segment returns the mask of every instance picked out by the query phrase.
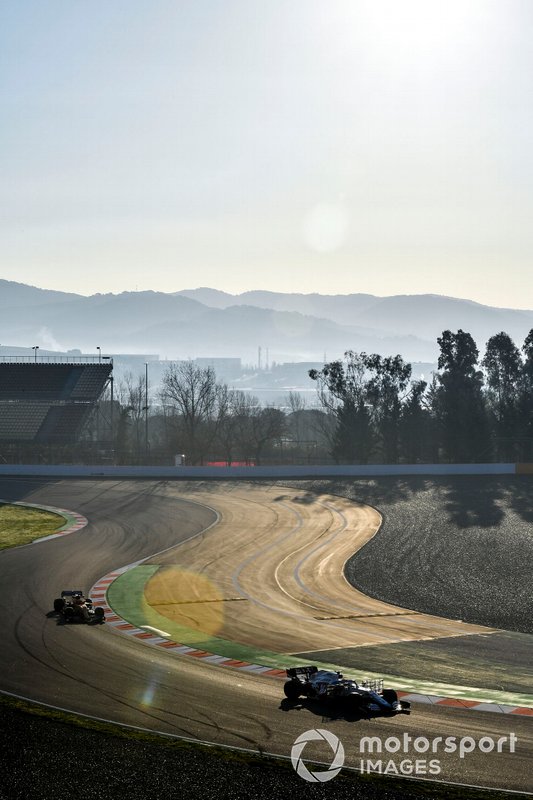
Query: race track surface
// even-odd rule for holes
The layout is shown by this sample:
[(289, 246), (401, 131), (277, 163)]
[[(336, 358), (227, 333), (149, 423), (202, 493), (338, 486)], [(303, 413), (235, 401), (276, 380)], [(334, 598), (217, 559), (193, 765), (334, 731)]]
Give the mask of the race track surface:
[(216, 485), (217, 491), (189, 483), (178, 488), (181, 499), (214, 507), (220, 517), (216, 528), (200, 541), (193, 539), (176, 549), (147, 561), (162, 567), (147, 584), (145, 595), (147, 602), (161, 615), (181, 625), (230, 640), (280, 653), (292, 653), (307, 650), (386, 643), (409, 640), (486, 633), (486, 629), (404, 610), (371, 598), (351, 587), (343, 577), (344, 564), (350, 555), (373, 537), (381, 524), (381, 517), (374, 508), (324, 494), (314, 497), (296, 490), (289, 492), (262, 485), (225, 483)]
[[(533, 618), (531, 611), (533, 556), (533, 477), (528, 475), (517, 476), (454, 476), (423, 478), (391, 478), (305, 482), (311, 493), (326, 491), (378, 507), (385, 519), (380, 534), (348, 563), (347, 576), (362, 591), (388, 602), (480, 625), (533, 634)], [(393, 563), (394, 570), (386, 568)]]
[[(49, 613), (53, 599), (61, 589), (75, 584), (87, 588), (107, 572), (170, 547), (209, 526), (215, 518), (212, 509), (182, 499), (190, 485), (169, 482), (72, 480), (47, 482), (12, 479), (0, 482), (0, 497), (57, 506), (79, 511), (91, 521), (88, 527), (76, 534), (0, 554), (0, 611), (3, 622), (0, 689), (84, 713), (165, 732), (288, 755), (297, 736), (311, 727), (326, 727), (344, 740), (348, 763), (358, 765), (360, 756), (357, 744), (362, 736), (438, 736), (508, 736), (513, 731), (519, 739), (516, 753), (484, 754), (476, 752), (460, 760), (457, 755), (440, 753), (442, 779), (531, 791), (530, 763), (533, 752), (533, 727), (530, 719), (501, 714), (485, 714), (419, 706), (411, 717), (366, 720), (326, 717), (327, 709), (307, 701), (293, 708), (282, 700), (282, 682), (214, 667), (164, 653), (121, 636), (107, 626), (61, 626)], [(222, 484), (203, 484), (215, 508), (217, 495), (228, 498)], [(218, 537), (217, 527), (195, 538), (197, 543)], [(218, 554), (223, 561), (224, 542), (219, 543)]]
[[(300, 490), (306, 488), (312, 496), (325, 491), (379, 508), (384, 521), (379, 534), (349, 560), (346, 566), (346, 576), (354, 586), (369, 595), (390, 603), (471, 623), (515, 632), (484, 636), (404, 643), (395, 648), (377, 646), (364, 653), (347, 649), (335, 652), (338, 664), (353, 665), (420, 678), (434, 674), (435, 679), (453, 683), (529, 693), (533, 684), (533, 618), (531, 612), (533, 556), (533, 481), (529, 475), (516, 476), (482, 476), (402, 477), (301, 481), (290, 483)], [(316, 653), (317, 658), (330, 659), (331, 652)]]

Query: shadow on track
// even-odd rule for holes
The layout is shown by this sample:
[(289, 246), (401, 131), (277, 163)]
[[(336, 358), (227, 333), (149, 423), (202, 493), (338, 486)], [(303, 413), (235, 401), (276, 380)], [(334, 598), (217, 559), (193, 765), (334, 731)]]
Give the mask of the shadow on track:
[(320, 717), (323, 722), (343, 720), (349, 722), (369, 721), (375, 718), (389, 718), (397, 715), (393, 713), (372, 712), (350, 705), (340, 699), (330, 698), (327, 703), (323, 701), (311, 698), (301, 698), (297, 700), (291, 700), (284, 698), (280, 701), (279, 710), (286, 713), (307, 711), (315, 716)]

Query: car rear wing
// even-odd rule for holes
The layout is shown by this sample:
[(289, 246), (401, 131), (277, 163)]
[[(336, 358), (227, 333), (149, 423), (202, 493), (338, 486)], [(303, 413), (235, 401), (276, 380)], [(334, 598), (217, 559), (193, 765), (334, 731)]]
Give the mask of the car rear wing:
[(305, 666), (289, 668), (286, 669), (287, 676), (290, 678), (295, 678), (300, 675), (308, 677), (318, 672), (318, 667), (313, 665), (314, 666)]

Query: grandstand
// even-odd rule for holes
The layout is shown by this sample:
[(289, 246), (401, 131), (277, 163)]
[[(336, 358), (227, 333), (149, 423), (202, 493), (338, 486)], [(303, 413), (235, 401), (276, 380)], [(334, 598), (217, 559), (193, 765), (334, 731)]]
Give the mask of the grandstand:
[(79, 360), (74, 363), (68, 361), (57, 363), (57, 359), (47, 361), (43, 358), (32, 362), (20, 358), (0, 360), (0, 446), (21, 444), (64, 445), (75, 444), (79, 439), (99, 400), (112, 378), (113, 365), (111, 359), (102, 363), (87, 356), (83, 362)]

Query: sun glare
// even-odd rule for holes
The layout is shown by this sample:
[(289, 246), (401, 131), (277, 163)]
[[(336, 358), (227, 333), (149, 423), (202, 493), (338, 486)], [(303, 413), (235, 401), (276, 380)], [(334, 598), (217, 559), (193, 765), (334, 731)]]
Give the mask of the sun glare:
[(483, 4), (481, 0), (451, 0), (447, 2), (439, 2), (432, 0), (363, 0), (357, 3), (351, 2), (344, 8), (350, 19), (357, 42), (368, 54), (378, 58), (381, 64), (397, 67), (407, 66), (422, 62), (430, 63), (448, 57), (452, 60), (458, 48), (470, 52), (483, 37), (482, 32), (490, 16), (490, 4)]

